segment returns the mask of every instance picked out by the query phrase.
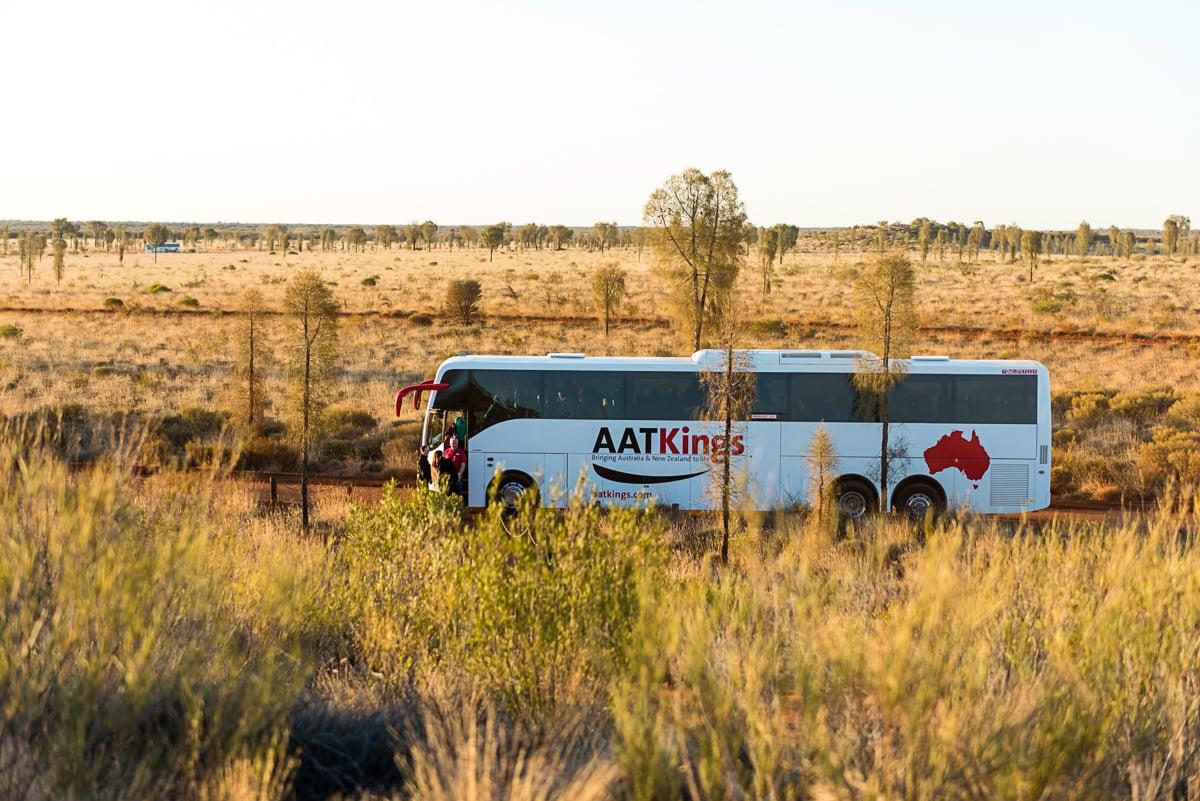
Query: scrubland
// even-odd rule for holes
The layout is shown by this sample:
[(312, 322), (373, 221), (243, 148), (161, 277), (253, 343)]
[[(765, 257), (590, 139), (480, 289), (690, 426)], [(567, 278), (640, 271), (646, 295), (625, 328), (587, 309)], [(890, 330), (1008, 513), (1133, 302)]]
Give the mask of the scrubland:
[[(240, 442), (233, 417), (240, 297), (253, 286), (278, 310), (286, 281), (303, 266), (321, 269), (343, 306), (338, 380), (319, 455), (321, 470), (409, 476), (417, 414), (392, 419), (392, 394), (456, 351), (685, 354), (666, 313), (663, 281), (634, 250), (497, 251), (433, 249), (289, 254), (234, 250), (152, 257), (70, 254), (61, 286), (43, 269), (26, 285), (12, 257), (0, 263), (0, 595), (0, 797), (31, 799), (537, 799), (1200, 798), (1200, 558), (1193, 487), (1200, 481), (1200, 304), (1187, 262), (1054, 259), (1028, 284), (1025, 265), (931, 261), (919, 269), (920, 351), (968, 357), (1037, 358), (1050, 366), (1055, 392), (1054, 492), (1103, 499), (1150, 499), (1144, 510), (1091, 523), (1060, 518), (1045, 524), (957, 516), (921, 524), (883, 518), (838, 531), (799, 515), (737, 517), (729, 566), (715, 563), (712, 520), (587, 507), (468, 517), (452, 498), (403, 488), (361, 507), (336, 494), (318, 495), (312, 534), (302, 537), (295, 510), (263, 508), (253, 490), (228, 478), (228, 467), (291, 468), (296, 457), (282, 418), (288, 321), (271, 314), (264, 339), (268, 418), (257, 442)], [(833, 255), (803, 238), (764, 298), (750, 262), (743, 277), (748, 347), (852, 347), (850, 284), (866, 253)], [(632, 295), (607, 342), (593, 314), (588, 272), (613, 261), (627, 268)], [(448, 282), (468, 276), (483, 283), (483, 320), (462, 326), (440, 309)]]
[[(140, 421), (172, 419), (158, 452), (180, 458), (206, 453), (235, 405), (238, 388), (231, 375), (239, 352), (237, 311), (248, 288), (261, 290), (269, 309), (280, 309), (287, 281), (304, 267), (321, 271), (344, 309), (334, 416), (322, 456), (324, 471), (409, 475), (417, 434), (414, 413), (395, 422), (390, 403), (397, 387), (430, 376), (441, 359), (458, 352), (535, 353), (566, 350), (593, 353), (676, 355), (689, 351), (669, 320), (664, 279), (654, 271), (652, 254), (631, 248), (497, 251), (492, 262), (483, 248), (371, 249), (361, 252), (225, 250), (177, 254), (126, 253), (124, 265), (102, 250), (67, 255), (64, 282), (37, 267), (31, 283), (21, 279), (15, 255), (0, 259), (0, 413), (11, 416), (64, 408), (80, 424), (132, 415)], [(1034, 358), (1048, 365), (1057, 397), (1056, 494), (1111, 499), (1151, 496), (1168, 480), (1200, 481), (1194, 455), (1196, 393), (1200, 387), (1200, 293), (1191, 277), (1195, 261), (1136, 255), (1130, 259), (1056, 257), (1039, 265), (1031, 286), (1026, 263), (1001, 263), (986, 251), (976, 264), (932, 255), (918, 270), (919, 351), (974, 358)], [(797, 249), (773, 267), (772, 292), (763, 296), (756, 253), (748, 258), (738, 289), (745, 305), (747, 347), (853, 347), (852, 287), (858, 271), (874, 254), (830, 250), (828, 240), (802, 235)], [(589, 280), (596, 267), (615, 262), (627, 271), (629, 296), (607, 341), (596, 321)], [(292, 339), (286, 320), (276, 316), (266, 324), (263, 358), (268, 415), (279, 421), (286, 392), (281, 362)], [(447, 285), (462, 277), (482, 283), (482, 321), (464, 326), (442, 312)], [(288, 470), (296, 461), (277, 422), (266, 440), (244, 450), (243, 467)]]
[(455, 502), (427, 491), (356, 508), (335, 500), (317, 509), (316, 535), (303, 539), (290, 511), (264, 514), (244, 491), (213, 473), (131, 475), (137, 443), (128, 442), (92, 468), (69, 471), (52, 436), (10, 429), (0, 439), (0, 700), (0, 795), (6, 798), (280, 799), (285, 798), (549, 799), (790, 798), (1192, 798), (1199, 792), (1200, 563), (1191, 502), (1178, 496), (1151, 514), (1096, 524), (1057, 522), (1035, 530), (1017, 522), (964, 518), (920, 525), (883, 520), (838, 533), (797, 518), (739, 520), (729, 567), (716, 565), (706, 522), (635, 511), (526, 511), (506, 523), (489, 514), (466, 521)]

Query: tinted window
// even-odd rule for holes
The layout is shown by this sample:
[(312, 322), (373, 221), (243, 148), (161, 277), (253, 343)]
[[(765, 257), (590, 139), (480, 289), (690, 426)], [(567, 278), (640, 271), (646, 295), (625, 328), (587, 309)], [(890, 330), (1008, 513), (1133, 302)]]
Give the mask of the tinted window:
[(893, 388), (891, 394), (890, 420), (899, 423), (948, 423), (973, 421), (956, 419), (954, 405), (955, 376), (926, 374), (910, 374), (903, 376)]
[(542, 410), (542, 373), (535, 371), (501, 370), (472, 370), (470, 374), (469, 396), (470, 400), (470, 431), (477, 432), (506, 420), (539, 417)]
[(469, 377), (467, 370), (448, 370), (443, 374), (442, 382), (450, 385), (447, 389), (438, 391), (435, 396), (433, 405), (435, 409), (463, 410), (467, 408), (467, 396)]
[(955, 415), (957, 420), (964, 423), (993, 424), (1026, 424), (1037, 423), (1037, 375), (961, 375), (956, 377)]
[(793, 421), (812, 422), (860, 422), (874, 419), (872, 407), (867, 398), (853, 387), (850, 374), (845, 373), (798, 373), (790, 375), (790, 390), (789, 419)]
[(625, 418), (637, 420), (687, 420), (698, 419), (699, 413), (704, 404), (704, 396), (695, 372), (667, 372), (661, 373), (632, 371), (625, 374)]
[(567, 419), (618, 419), (624, 417), (624, 374), (616, 372), (584, 371), (552, 371), (544, 372), (545, 391), (544, 416), (548, 418)]
[(784, 420), (788, 418), (789, 394), (788, 389), (789, 375), (781, 373), (759, 373), (756, 382), (756, 396), (753, 413), (758, 419), (771, 419)]

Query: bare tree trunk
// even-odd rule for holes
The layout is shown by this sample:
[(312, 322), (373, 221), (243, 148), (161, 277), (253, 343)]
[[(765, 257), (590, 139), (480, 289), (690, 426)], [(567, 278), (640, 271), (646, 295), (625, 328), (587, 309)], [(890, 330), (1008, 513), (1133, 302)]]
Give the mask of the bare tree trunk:
[(887, 514), (889, 508), (887, 488), (888, 484), (890, 409), (890, 368), (892, 296), (894, 297), (894, 287), (887, 305), (887, 318), (884, 325), (884, 341), (883, 368), (887, 375), (883, 384), (883, 391), (880, 398), (881, 436), (880, 475), (880, 509), (882, 513)]
[(734, 351), (730, 346), (726, 353), (726, 364), (724, 410), (724, 438), (722, 446), (724, 451), (722, 463), (722, 528), (723, 534), (721, 552), (721, 562), (727, 566), (730, 536), (731, 457), (732, 453), (732, 439), (733, 394)]
[(252, 315), (248, 322), (248, 418), (247, 422), (249, 431), (253, 433), (255, 418), (255, 367), (254, 363), (255, 337), (254, 319)]
[(308, 334), (309, 325), (308, 312), (306, 307), (304, 322), (304, 367), (302, 409), (302, 460), (301, 491), (302, 513), (302, 531), (306, 537), (309, 533), (310, 528), (309, 517), (309, 488), (308, 483), (309, 461), (309, 421), (311, 354), (311, 341)]

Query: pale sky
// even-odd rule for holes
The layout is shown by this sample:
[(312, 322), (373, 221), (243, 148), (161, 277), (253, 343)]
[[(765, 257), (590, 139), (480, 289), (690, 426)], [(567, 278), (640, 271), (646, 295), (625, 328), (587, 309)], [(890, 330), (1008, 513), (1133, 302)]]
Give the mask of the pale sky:
[(926, 217), (1069, 229), (1085, 218), (1095, 226), (1157, 227), (1172, 212), (1200, 218), (1200, 2), (736, 2), (403, 2), (275, 0), (56, 2), (13, 0), (1, 17), (0, 73), (6, 77), (0, 124), (0, 218), (397, 224), (430, 218), (443, 224), (640, 222), (645, 198), (668, 176), (690, 166), (731, 170), (753, 222), (829, 226)]

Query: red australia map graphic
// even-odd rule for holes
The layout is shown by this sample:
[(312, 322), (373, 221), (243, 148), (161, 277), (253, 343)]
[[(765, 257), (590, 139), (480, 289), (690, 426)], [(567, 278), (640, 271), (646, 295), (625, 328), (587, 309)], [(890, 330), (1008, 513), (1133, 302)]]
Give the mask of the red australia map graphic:
[(980, 442), (977, 433), (973, 430), (970, 440), (966, 439), (961, 430), (953, 430), (947, 435), (942, 436), (934, 445), (924, 451), (924, 458), (931, 475), (950, 468), (959, 469), (976, 487), (990, 466), (990, 457)]

